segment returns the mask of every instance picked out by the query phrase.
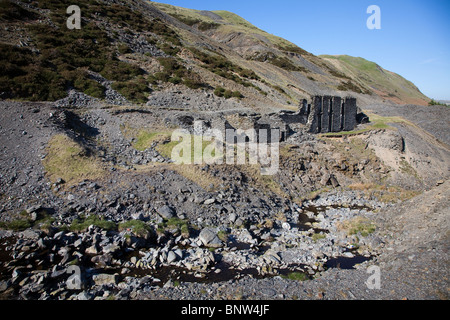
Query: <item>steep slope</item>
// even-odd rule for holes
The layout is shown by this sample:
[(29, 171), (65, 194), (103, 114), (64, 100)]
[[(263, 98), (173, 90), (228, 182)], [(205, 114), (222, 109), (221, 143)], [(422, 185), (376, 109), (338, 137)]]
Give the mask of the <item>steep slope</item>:
[(364, 59), (347, 56), (324, 56), (316, 57), (288, 41), (259, 29), (241, 17), (233, 13), (225, 11), (199, 11), (172, 6), (165, 4), (153, 3), (160, 9), (206, 34), (215, 40), (232, 48), (247, 60), (267, 62), (292, 71), (301, 71), (307, 79), (297, 79), (307, 91), (312, 90), (311, 85), (307, 80), (317, 81), (321, 84), (337, 90), (376, 95), (383, 99), (397, 103), (408, 103), (425, 104), (429, 102), (428, 98), (422, 94), (416, 86), (399, 75), (381, 68), (377, 64)]
[(384, 69), (375, 63), (359, 57), (353, 57), (346, 55), (333, 56), (329, 55), (324, 55), (320, 57), (332, 64), (343, 73), (351, 77), (365, 88), (372, 91), (386, 99), (398, 103), (405, 103), (422, 105), (429, 102), (428, 98), (422, 94), (418, 88), (414, 84), (395, 73)]
[[(233, 13), (225, 11), (216, 11), (212, 12), (187, 9), (159, 3), (153, 3), (156, 7), (195, 28), (217, 41), (225, 44), (241, 55), (246, 60), (269, 63), (287, 70), (300, 72), (303, 77), (299, 78), (299, 74), (294, 75), (296, 83), (301, 83), (300, 88), (308, 92), (316, 90), (326, 91), (325, 87), (338, 91), (349, 91), (373, 95), (385, 100), (397, 103), (406, 103), (427, 104), (430, 100), (421, 93), (416, 86), (399, 75), (381, 68), (377, 64), (364, 59), (347, 56), (323, 56), (317, 57), (286, 40), (259, 29), (241, 17)], [(274, 76), (278, 73), (274, 71), (273, 80), (283, 87), (284, 83)], [(312, 85), (309, 81), (314, 81), (317, 86)]]
[[(66, 8), (73, 3), (69, 1), (54, 2), (45, 0), (31, 2), (4, 0), (1, 6), (0, 25), (4, 31), (0, 38), (1, 57), (0, 68), (6, 72), (0, 77), (0, 97), (38, 101), (53, 101), (66, 97), (69, 92), (80, 92), (111, 104), (146, 104), (157, 107), (219, 109), (249, 109), (259, 112), (270, 112), (282, 109), (296, 110), (301, 100), (316, 94), (352, 95), (358, 98), (360, 106), (388, 100), (398, 103), (426, 103), (427, 99), (414, 86), (388, 71), (383, 71), (387, 76), (382, 77), (359, 68), (358, 64), (343, 62), (339, 59), (317, 57), (286, 40), (263, 31), (237, 15), (224, 11), (200, 11), (140, 0), (91, 0), (80, 4), (82, 15), (82, 30), (70, 30), (66, 28)], [(192, 103), (179, 102), (188, 99)]]

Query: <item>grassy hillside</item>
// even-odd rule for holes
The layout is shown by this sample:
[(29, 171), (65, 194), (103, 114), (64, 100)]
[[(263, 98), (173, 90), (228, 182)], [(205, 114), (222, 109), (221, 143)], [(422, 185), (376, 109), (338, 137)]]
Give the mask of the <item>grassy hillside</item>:
[(268, 38), (273, 45), (286, 46), (295, 46), (292, 43), (280, 37), (268, 33), (258, 28), (243, 18), (234, 13), (228, 11), (220, 10), (210, 12), (184, 8), (155, 2), (151, 2), (152, 5), (164, 12), (176, 18), (180, 21), (192, 27), (194, 27), (204, 32), (214, 30), (214, 33), (228, 34), (231, 32), (242, 32), (249, 36), (260, 35)]
[(373, 91), (383, 97), (394, 102), (416, 104), (426, 104), (430, 101), (426, 96), (422, 94), (416, 86), (411, 82), (399, 75), (390, 71), (384, 69), (377, 64), (360, 57), (354, 57), (346, 55), (339, 55), (335, 56), (329, 55), (320, 56), (331, 63), (345, 74), (354, 78), (366, 88)]
[[(382, 100), (398, 103), (428, 104), (429, 98), (423, 95), (416, 86), (399, 75), (382, 68), (375, 63), (364, 59), (344, 55), (338, 56), (325, 55), (317, 57), (284, 39), (268, 33), (258, 28), (243, 18), (231, 12), (225, 11), (215, 11), (209, 12), (183, 8), (152, 2), (157, 8), (188, 24), (192, 27), (198, 29), (212, 38), (230, 46), (248, 61), (254, 61), (267, 63), (288, 71), (301, 72), (304, 78), (299, 81), (298, 77), (287, 79), (271, 68), (272, 75), (271, 80), (273, 84), (281, 88), (289, 95), (295, 94), (289, 84), (299, 87), (307, 92), (314, 91), (318, 85), (324, 91), (328, 88), (338, 91), (347, 91), (379, 97)], [(251, 68), (257, 71), (260, 64)], [(204, 25), (212, 27), (205, 29)]]

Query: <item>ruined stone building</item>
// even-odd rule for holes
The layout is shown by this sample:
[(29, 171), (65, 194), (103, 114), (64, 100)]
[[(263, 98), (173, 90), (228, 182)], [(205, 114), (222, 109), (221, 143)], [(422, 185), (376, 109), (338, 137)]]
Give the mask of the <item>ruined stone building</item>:
[(314, 96), (312, 109), (307, 112), (308, 119), (307, 124), (309, 127), (309, 132), (314, 133), (326, 133), (333, 132), (350, 131), (354, 130), (357, 124), (357, 107), (355, 98), (348, 98), (342, 99), (341, 97), (321, 96)]
[(334, 132), (351, 131), (355, 129), (358, 123), (358, 110), (355, 98), (349, 97), (345, 98), (328, 96), (314, 96), (310, 105), (307, 100), (303, 100), (298, 112), (294, 112), (284, 111), (277, 114), (273, 114), (262, 118), (257, 121), (257, 124), (262, 123), (273, 128), (279, 128), (281, 132), (282, 141), (289, 136), (289, 125), (298, 124), (305, 125), (309, 133), (325, 133)]
[(271, 130), (276, 129), (280, 130), (280, 141), (286, 141), (288, 137), (294, 133), (292, 129), (295, 125), (305, 126), (307, 132), (315, 134), (322, 133), (349, 131), (354, 130), (358, 123), (358, 110), (355, 98), (349, 97), (345, 98), (328, 96), (314, 96), (310, 105), (307, 100), (303, 100), (297, 112), (291, 111), (284, 111), (277, 113), (263, 115), (255, 114), (243, 114), (223, 115), (219, 117), (214, 117), (197, 119), (187, 116), (179, 119), (183, 127), (189, 129), (195, 134), (203, 134), (207, 133), (209, 129), (219, 129), (225, 137), (226, 130), (242, 130), (255, 129), (257, 132), (264, 128), (268, 134), (269, 142)]

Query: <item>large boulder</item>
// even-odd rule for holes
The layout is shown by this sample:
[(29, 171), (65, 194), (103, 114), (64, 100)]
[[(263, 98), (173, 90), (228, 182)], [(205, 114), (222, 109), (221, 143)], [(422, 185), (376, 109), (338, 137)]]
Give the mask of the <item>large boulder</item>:
[(222, 242), (219, 238), (217, 234), (216, 230), (215, 230), (211, 228), (204, 228), (200, 233), (199, 238), (203, 244), (204, 246), (209, 247), (216, 248), (224, 246)]
[(173, 218), (176, 214), (175, 210), (167, 205), (164, 205), (164, 206), (158, 209), (157, 208), (157, 213), (163, 218), (167, 220)]
[(116, 285), (118, 281), (118, 274), (96, 274), (98, 275), (94, 275), (92, 279), (96, 285)]

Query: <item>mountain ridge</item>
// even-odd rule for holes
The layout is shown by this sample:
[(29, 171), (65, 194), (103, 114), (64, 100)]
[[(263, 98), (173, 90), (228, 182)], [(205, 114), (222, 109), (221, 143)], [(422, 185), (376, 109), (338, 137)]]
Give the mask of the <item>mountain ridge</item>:
[[(269, 41), (279, 49), (288, 48), (295, 53), (299, 53), (301, 58), (308, 57), (312, 63), (321, 66), (323, 61), (313, 60), (314, 55), (308, 52), (289, 41), (274, 35), (269, 34), (253, 25), (243, 18), (233, 13), (225, 11), (210, 11), (214, 14), (219, 15), (221, 19), (229, 24), (225, 27), (222, 25), (206, 33), (229, 44), (232, 41), (240, 42), (233, 47), (242, 55), (247, 58), (259, 60), (261, 53), (248, 50), (243, 45), (246, 41), (245, 37), (251, 37), (255, 38), (257, 35), (250, 32), (254, 29), (258, 35), (263, 35), (267, 37)], [(385, 75), (394, 79), (382, 79), (381, 83), (374, 82), (377, 88), (372, 88), (372, 84), (367, 82), (357, 76), (357, 82), (363, 86), (360, 88), (354, 84), (346, 82), (336, 86), (336, 89), (341, 89), (345, 91), (349, 89), (356, 89), (357, 92), (367, 92), (371, 91), (380, 96), (383, 100), (398, 103), (410, 103), (425, 104), (429, 102), (428, 98), (422, 94), (414, 84), (395, 73), (382, 68), (375, 63), (364, 59), (365, 62), (375, 64), (391, 76)], [(205, 11), (201, 11), (172, 6), (167, 4), (153, 3), (156, 7), (181, 20), (194, 25), (196, 20), (201, 20), (200, 15), (205, 16)], [(241, 32), (242, 28), (246, 28), (248, 32), (238, 41), (239, 35), (235, 36), (232, 40), (228, 41), (227, 37), (230, 33)], [(326, 70), (331, 72), (332, 76), (342, 77), (343, 75), (336, 72), (336, 70)], [(324, 59), (328, 62), (330, 55), (322, 55), (316, 57)], [(391, 81), (395, 89), (391, 90), (393, 87), (384, 83)], [(346, 68), (353, 66), (347, 63)], [(406, 88), (403, 93), (402, 85)], [(349, 76), (344, 74), (344, 79)], [(343, 69), (338, 67), (339, 72)], [(347, 55), (339, 55), (344, 57)], [(328, 65), (325, 69), (329, 69)], [(219, 38), (222, 34), (222, 39)], [(312, 70), (317, 72), (317, 69)]]

